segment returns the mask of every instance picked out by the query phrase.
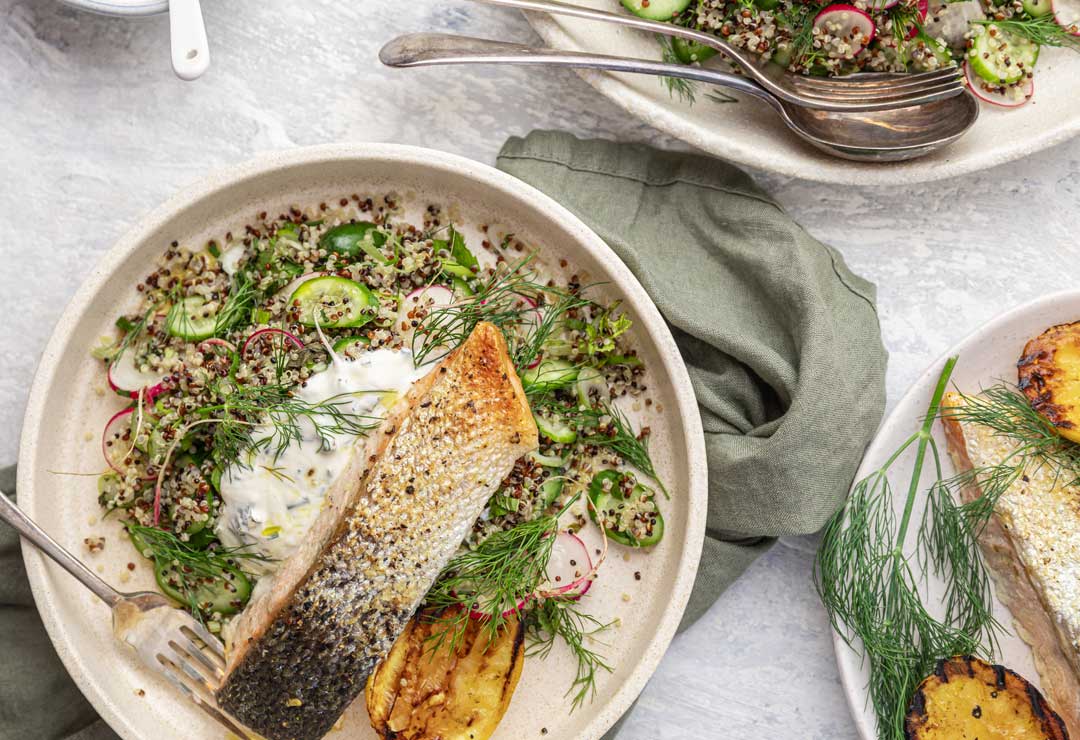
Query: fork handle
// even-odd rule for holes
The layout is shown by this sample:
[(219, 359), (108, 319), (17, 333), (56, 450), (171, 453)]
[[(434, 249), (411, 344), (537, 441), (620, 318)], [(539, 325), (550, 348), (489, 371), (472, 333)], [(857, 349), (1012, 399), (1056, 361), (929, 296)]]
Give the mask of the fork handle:
[(85, 565), (57, 543), (39, 526), (34, 522), (4, 494), (0, 491), (0, 518), (17, 530), (20, 535), (62, 567), (111, 607), (122, 598), (120, 593), (91, 571)]
[(776, 108), (779, 104), (776, 99), (756, 83), (743, 77), (698, 67), (680, 65), (637, 59), (558, 50), (449, 34), (433, 33), (415, 33), (397, 37), (382, 47), (379, 57), (382, 63), (392, 67), (414, 67), (453, 64), (501, 64), (542, 65), (593, 69), (683, 78), (733, 89), (765, 100)]
[(614, 24), (693, 42), (718, 50), (740, 66), (757, 81), (771, 91), (772, 79), (761, 71), (760, 62), (715, 35), (665, 22), (650, 20), (631, 15), (623, 14), (551, 0), (473, 0), (478, 3), (516, 8), (521, 10), (560, 15)]

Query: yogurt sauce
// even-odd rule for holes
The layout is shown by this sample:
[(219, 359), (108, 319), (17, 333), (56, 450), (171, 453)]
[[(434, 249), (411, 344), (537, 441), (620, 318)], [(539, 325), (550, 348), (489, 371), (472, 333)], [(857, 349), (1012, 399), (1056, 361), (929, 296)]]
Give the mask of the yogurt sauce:
[[(334, 435), (328, 448), (324, 448), (310, 420), (301, 417), (302, 441), (292, 444), (275, 460), (275, 449), (265, 449), (250, 454), (244, 465), (232, 464), (221, 477), (220, 493), (224, 503), (217, 526), (217, 534), (226, 547), (243, 547), (270, 560), (245, 562), (245, 567), (271, 573), (296, 550), (320, 513), (329, 487), (346, 466), (357, 445), (355, 436), (347, 434)], [(430, 365), (414, 367), (412, 353), (407, 350), (378, 349), (362, 353), (355, 361), (339, 355), (330, 368), (309, 378), (305, 387), (298, 387), (294, 393), (300, 399), (315, 404), (340, 396), (342, 410), (359, 416), (381, 417), (408, 388), (431, 369)], [(255, 429), (255, 437), (270, 435), (271, 426)]]

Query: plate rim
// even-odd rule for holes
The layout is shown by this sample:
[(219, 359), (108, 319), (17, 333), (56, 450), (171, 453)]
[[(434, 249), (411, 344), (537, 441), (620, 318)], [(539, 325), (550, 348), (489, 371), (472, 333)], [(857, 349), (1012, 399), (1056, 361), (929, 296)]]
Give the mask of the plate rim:
[(156, 15), (168, 12), (169, 0), (96, 0), (60, 0), (60, 2), (73, 8), (101, 15), (113, 17), (140, 17)]
[[(1067, 289), (1031, 299), (998, 314), (970, 331), (937, 357), (915, 380), (884, 419), (865, 453), (853, 481), (859, 481), (874, 470), (874, 462), (890, 453), (881, 449), (886, 443), (884, 430), (891, 425), (895, 417), (908, 413), (907, 408), (915, 403), (925, 407), (947, 359), (953, 356), (961, 357), (973, 345), (986, 341), (986, 337), (999, 332), (1002, 327), (1023, 314), (1032, 313), (1066, 300), (1080, 301), (1080, 289)], [(867, 697), (866, 687), (862, 683), (862, 676), (852, 669), (852, 665), (862, 665), (858, 655), (835, 629), (831, 628), (835, 660), (851, 718), (862, 740), (877, 740), (876, 724), (867, 720), (867, 714), (858, 708), (861, 703), (864, 707)]]
[[(707, 464), (702, 423), (686, 366), (666, 322), (633, 273), (600, 237), (568, 209), (537, 189), (494, 167), (454, 154), (423, 147), (396, 144), (355, 142), (301, 147), (271, 152), (217, 169), (193, 182), (141, 217), (97, 260), (58, 318), (38, 362), (29, 393), (19, 445), (17, 487), (21, 507), (34, 517), (33, 471), (37, 468), (38, 451), (31, 442), (39, 436), (43, 403), (53, 385), (63, 348), (68, 343), (77, 322), (70, 317), (82, 315), (100, 286), (158, 226), (199, 201), (276, 170), (322, 162), (396, 161), (422, 167), (451, 169), (463, 179), (509, 193), (528, 203), (547, 219), (558, 218), (580, 246), (594, 256), (608, 270), (655, 343), (678, 406), (687, 447), (676, 464), (686, 463), (689, 487), (686, 493), (687, 521), (684, 550), (675, 566), (670, 598), (643, 656), (587, 725), (583, 737), (598, 738), (630, 708), (665, 655), (686, 608), (695, 579), (704, 542), (707, 508)], [(48, 571), (62, 571), (24, 539), (21, 549), (36, 607), (52, 643), (72, 679), (109, 726), (127, 740), (139, 740), (134, 729), (98, 681), (93, 680), (67, 630), (48, 607), (54, 591), (48, 582)]]
[[(711, 155), (745, 166), (776, 174), (810, 181), (842, 185), (876, 186), (895, 185), (898, 177), (910, 184), (938, 181), (972, 174), (1030, 156), (1080, 135), (1080, 114), (1061, 122), (1039, 135), (1026, 138), (1009, 149), (997, 150), (998, 154), (960, 160), (952, 158), (930, 164), (918, 159), (894, 165), (862, 163), (833, 158), (827, 160), (837, 167), (806, 166), (784, 159), (779, 162), (766, 156), (767, 148), (743, 145), (737, 137), (725, 137), (717, 144), (710, 144), (708, 137), (697, 135), (695, 127), (686, 124), (677, 109), (658, 104), (629, 86), (614, 73), (591, 70), (575, 70), (578, 75), (608, 99), (630, 114), (661, 131)], [(524, 12), (529, 24), (546, 43), (557, 48), (578, 50), (556, 17), (534, 12)]]

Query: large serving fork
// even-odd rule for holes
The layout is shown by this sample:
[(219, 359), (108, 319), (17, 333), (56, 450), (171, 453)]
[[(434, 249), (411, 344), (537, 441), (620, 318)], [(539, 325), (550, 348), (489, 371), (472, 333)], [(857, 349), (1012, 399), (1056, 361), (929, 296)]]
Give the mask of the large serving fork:
[(143, 663), (167, 679), (207, 714), (243, 740), (251, 740), (251, 736), (219, 710), (213, 696), (224, 677), (225, 659), (222, 643), (186, 612), (177, 608), (161, 594), (150, 592), (121, 593), (115, 590), (49, 536), (6, 496), (0, 493), (0, 517), (18, 531), (21, 536), (62, 567), (108, 605), (112, 611), (113, 630), (116, 637), (134, 650)]
[(910, 74), (856, 74), (830, 78), (794, 74), (728, 43), (718, 36), (671, 24), (552, 0), (474, 0), (483, 3), (615, 24), (698, 43), (718, 50), (763, 88), (782, 100), (804, 107), (841, 112), (879, 111), (910, 107), (938, 101), (959, 95), (965, 90), (962, 71), (954, 65), (930, 72)]

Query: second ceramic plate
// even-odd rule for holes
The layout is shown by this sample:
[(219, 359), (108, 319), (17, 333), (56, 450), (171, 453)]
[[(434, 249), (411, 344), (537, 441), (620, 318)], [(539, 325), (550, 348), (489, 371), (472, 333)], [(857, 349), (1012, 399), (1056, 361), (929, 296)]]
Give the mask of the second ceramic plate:
[[(1002, 381), (1016, 383), (1016, 363), (1027, 341), (1050, 326), (1080, 319), (1080, 290), (1047, 296), (1009, 311), (975, 331), (932, 364), (900, 401), (882, 425), (877, 436), (868, 449), (855, 480), (860, 480), (879, 468), (921, 424), (946, 359), (954, 355), (959, 357), (949, 385), (965, 393), (973, 393)], [(834, 640), (842, 682), (858, 729), (863, 740), (877, 740), (876, 721), (867, 700), (868, 668), (857, 654), (838, 636)], [(1004, 629), (1000, 637), (1000, 649), (993, 659), (1019, 673), (1038, 686), (1040, 682), (1030, 648), (1015, 631), (1011, 614), (1005, 606), (995, 601), (995, 616)], [(911, 471), (914, 450), (910, 450), (893, 469), (892, 481), (904, 481)], [(934, 423), (934, 435), (944, 458), (945, 475), (955, 472), (945, 453), (944, 439), (940, 424)], [(928, 594), (931, 599), (942, 594), (941, 582), (932, 575), (928, 580)], [(911, 521), (921, 521), (925, 497), (916, 500)], [(894, 495), (894, 505), (899, 516), (905, 505), (904, 490)], [(925, 468), (923, 484), (928, 484), (930, 477)]]
[[(1070, 50), (1045, 48), (1039, 59), (1034, 100), (1023, 108), (1007, 110), (984, 106), (976, 126), (960, 141), (925, 158), (897, 164), (876, 164), (852, 162), (826, 156), (790, 134), (773, 111), (764, 104), (734, 93), (737, 103), (719, 103), (707, 98), (705, 86), (699, 86), (696, 103), (691, 105), (670, 94), (662, 82), (654, 77), (586, 71), (581, 75), (604, 95), (653, 126), (700, 149), (741, 164), (811, 180), (847, 184), (895, 184), (941, 179), (978, 171), (1040, 151), (1080, 133), (1080, 96), (1074, 95), (1076, 75), (1080, 74), (1080, 54)], [(563, 49), (651, 59), (660, 58), (660, 47), (651, 35), (614, 25), (560, 16), (529, 14), (530, 22), (549, 45)], [(616, 11), (621, 10), (618, 0), (572, 0), (576, 4)]]

